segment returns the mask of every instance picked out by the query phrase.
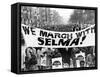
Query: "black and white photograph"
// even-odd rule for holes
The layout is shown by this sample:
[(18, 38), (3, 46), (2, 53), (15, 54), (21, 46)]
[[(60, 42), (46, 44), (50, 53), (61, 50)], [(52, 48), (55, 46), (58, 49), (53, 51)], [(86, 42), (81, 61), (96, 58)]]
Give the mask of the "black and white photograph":
[(95, 68), (97, 64), (96, 63), (96, 54), (95, 37), (96, 39), (95, 33), (96, 21), (95, 23), (96, 17), (96, 11), (92, 9), (84, 9), (64, 8), (46, 7), (27, 6), (21, 6), (21, 71), (27, 71), (25, 72), (32, 71), (41, 70), (41, 71), (46, 70), (67, 69), (87, 68)]
[(99, 77), (100, 73), (100, 60), (99, 62), (100, 56), (100, 35), (99, 37), (100, 29), (100, 25), (99, 27), (100, 21), (100, 0), (1, 0), (0, 5), (0, 77), (89, 77)]

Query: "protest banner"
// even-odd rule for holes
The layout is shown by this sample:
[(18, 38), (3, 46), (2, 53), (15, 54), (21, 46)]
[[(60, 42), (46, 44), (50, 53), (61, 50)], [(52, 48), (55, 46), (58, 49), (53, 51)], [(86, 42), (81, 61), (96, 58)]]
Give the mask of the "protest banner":
[(95, 25), (91, 25), (91, 26), (85, 29), (79, 31), (71, 32), (62, 32), (52, 31), (36, 28), (35, 28), (25, 25), (22, 24), (21, 29), (21, 31), (25, 39), (25, 42), (27, 46), (38, 47), (51, 47), (55, 48), (60, 47), (79, 47), (90, 46), (94, 46), (95, 44)]
[(46, 60), (47, 60), (45, 56), (40, 58), (42, 59), (39, 61), (41, 61), (40, 65), (43, 66), (47, 66)]
[(62, 57), (57, 57), (59, 58), (52, 58), (52, 69), (58, 69), (63, 68), (62, 65)]

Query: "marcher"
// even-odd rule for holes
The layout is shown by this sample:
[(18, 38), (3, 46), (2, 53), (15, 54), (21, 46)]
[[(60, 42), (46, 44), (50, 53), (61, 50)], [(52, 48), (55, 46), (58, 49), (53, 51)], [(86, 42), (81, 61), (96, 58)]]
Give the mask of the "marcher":
[(37, 63), (37, 60), (36, 55), (35, 55), (32, 47), (28, 47), (27, 49), (26, 47), (25, 54), (26, 52), (25, 60), (24, 64), (25, 63), (26, 70), (34, 70), (33, 66), (34, 67)]

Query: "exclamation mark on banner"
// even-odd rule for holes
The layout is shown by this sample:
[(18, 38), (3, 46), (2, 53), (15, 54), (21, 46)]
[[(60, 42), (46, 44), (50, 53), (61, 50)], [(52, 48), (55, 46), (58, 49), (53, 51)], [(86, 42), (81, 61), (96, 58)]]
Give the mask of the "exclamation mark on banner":
[(79, 43), (82, 44), (86, 37), (87, 36), (83, 36), (82, 39), (83, 40)]

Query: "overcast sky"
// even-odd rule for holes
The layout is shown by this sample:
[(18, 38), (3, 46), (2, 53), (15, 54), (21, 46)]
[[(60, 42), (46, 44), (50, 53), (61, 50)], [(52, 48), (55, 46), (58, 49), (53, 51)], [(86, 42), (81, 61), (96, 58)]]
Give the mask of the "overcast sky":
[(71, 15), (72, 14), (73, 14), (74, 9), (64, 9), (60, 8), (62, 9), (58, 8), (51, 8), (51, 10), (55, 10), (59, 13), (62, 18), (63, 16), (64, 21), (63, 19), (64, 24), (67, 24), (69, 19)]

